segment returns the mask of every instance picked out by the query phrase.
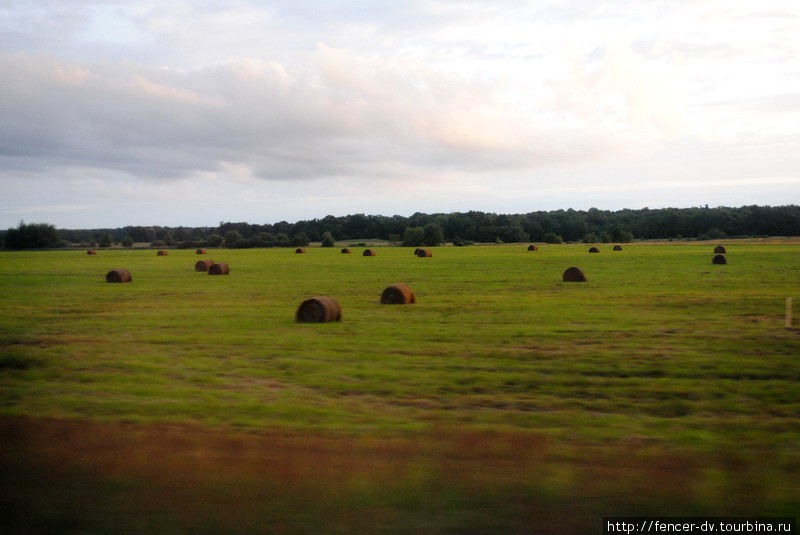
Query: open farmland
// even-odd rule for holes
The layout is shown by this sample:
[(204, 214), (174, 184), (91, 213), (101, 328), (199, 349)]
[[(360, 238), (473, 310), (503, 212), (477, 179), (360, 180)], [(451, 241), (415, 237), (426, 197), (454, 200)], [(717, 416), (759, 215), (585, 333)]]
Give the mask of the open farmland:
[[(784, 328), (785, 298), (794, 297), (800, 317), (800, 245), (791, 242), (729, 243), (726, 265), (712, 265), (713, 244), (626, 245), (620, 253), (601, 243), (599, 254), (588, 254), (588, 245), (543, 246), (529, 253), (523, 245), (434, 248), (432, 258), (416, 258), (409, 248), (377, 247), (374, 258), (327, 249), (210, 250), (204, 257), (179, 249), (159, 258), (153, 250), (21, 252), (0, 254), (0, 390), (5, 503), (15, 511), (1, 526), (53, 526), (65, 532), (145, 531), (156, 525), (176, 534), (211, 526), (218, 532), (341, 533), (354, 531), (426, 533), (556, 531), (566, 525), (585, 531), (602, 531), (601, 517), (626, 514), (795, 515), (800, 498), (800, 330)], [(294, 312), (303, 299), (316, 295), (334, 297), (342, 307), (341, 323), (295, 324)], [(416, 305), (380, 305), (381, 290), (395, 282), (407, 283), (417, 295)], [(227, 277), (194, 272), (194, 263), (203, 257), (230, 264)], [(126, 284), (106, 284), (104, 274), (112, 268), (128, 268), (134, 280)], [(561, 274), (568, 266), (580, 266), (588, 282), (562, 283)]]

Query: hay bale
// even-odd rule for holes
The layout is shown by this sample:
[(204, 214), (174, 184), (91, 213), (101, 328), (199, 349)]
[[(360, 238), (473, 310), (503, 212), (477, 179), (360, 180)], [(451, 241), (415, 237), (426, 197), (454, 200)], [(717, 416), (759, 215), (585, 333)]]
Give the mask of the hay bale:
[(96, 255), (97, 253), (97, 251), (95, 250), (87, 250), (86, 254), (89, 255)]
[(538, 247), (536, 245), (532, 244), (527, 247), (527, 251), (537, 251), (538, 249)]
[(295, 250), (295, 254), (302, 254), (306, 253), (306, 249), (304, 248), (296, 248)]
[(725, 256), (721, 254), (716, 254), (712, 259), (712, 264), (716, 264), (723, 265), (727, 264), (726, 258)]
[(598, 253), (600, 252), (598, 248), (596, 247), (592, 247), (587, 251), (590, 253)]
[(414, 292), (406, 285), (402, 283), (397, 283), (384, 289), (381, 296), (381, 304), (411, 304), (416, 302), (416, 298)]
[(623, 250), (621, 245), (614, 245), (613, 247), (613, 251), (621, 251)]
[(202, 248), (198, 248), (197, 250), (196, 248), (195, 254), (207, 254), (207, 250)]
[(230, 269), (227, 263), (215, 263), (208, 267), (208, 275), (226, 275), (230, 273)]
[(416, 248), (413, 253), (416, 257), (422, 249), (420, 248)]
[(344, 248), (340, 250), (341, 254), (350, 254), (351, 252), (352, 251), (348, 248)]
[(113, 269), (106, 274), (106, 282), (113, 283), (122, 283), (131, 282), (132, 278), (130, 272), (126, 269), (120, 268), (116, 268), (118, 269)]
[(429, 249), (418, 249), (417, 256), (418, 257), (432, 257), (432, 251)]
[(716, 246), (714, 250), (714, 254), (726, 254), (726, 248), (723, 246), (719, 245), (717, 246)]
[(296, 321), (306, 323), (322, 323), (334, 321), (341, 321), (341, 308), (337, 301), (331, 298), (318, 296), (307, 299), (302, 302), (296, 312)]
[(564, 282), (584, 282), (587, 280), (583, 272), (579, 268), (575, 267), (568, 267), (564, 272), (562, 278)]
[(214, 260), (210, 259), (204, 259), (196, 262), (195, 267), (195, 271), (200, 272), (204, 272), (208, 271), (211, 266), (215, 264)]
[(166, 256), (168, 255), (168, 251), (164, 250), (160, 250), (157, 252), (157, 256)]
[(367, 249), (363, 252), (362, 256), (376, 256), (376, 251), (372, 249)]

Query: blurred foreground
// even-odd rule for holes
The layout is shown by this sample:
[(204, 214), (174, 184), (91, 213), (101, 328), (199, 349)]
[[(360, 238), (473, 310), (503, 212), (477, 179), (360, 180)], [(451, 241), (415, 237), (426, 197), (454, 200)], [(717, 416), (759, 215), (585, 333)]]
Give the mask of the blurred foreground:
[(565, 444), (530, 433), (483, 432), (448, 429), (390, 437), (311, 434), (191, 427), (3, 417), (0, 421), (0, 533), (220, 533), (472, 533), (601, 533), (603, 515), (794, 515), (798, 507), (797, 478), (786, 478), (798, 468), (784, 465), (779, 455), (749, 455), (741, 451), (692, 451), (633, 437), (606, 446)]

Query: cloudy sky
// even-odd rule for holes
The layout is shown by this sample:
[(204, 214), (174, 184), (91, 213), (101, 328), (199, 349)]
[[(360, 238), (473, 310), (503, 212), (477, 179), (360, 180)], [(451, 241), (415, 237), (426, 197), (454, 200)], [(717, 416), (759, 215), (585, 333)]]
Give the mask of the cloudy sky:
[(64, 229), (132, 225), (215, 225), (220, 221), (274, 222), (355, 213), (402, 214), (475, 210), (513, 212), (567, 208), (606, 208), (800, 203), (800, 4), (795, 0), (573, 0), (261, 1), (0, 0), (0, 228), (44, 220)]

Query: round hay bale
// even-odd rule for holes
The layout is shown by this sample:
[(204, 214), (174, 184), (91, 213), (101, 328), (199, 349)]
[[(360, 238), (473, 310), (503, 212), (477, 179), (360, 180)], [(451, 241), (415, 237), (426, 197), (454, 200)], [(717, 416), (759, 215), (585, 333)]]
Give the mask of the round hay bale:
[(376, 251), (372, 249), (367, 249), (363, 252), (362, 256), (376, 256)]
[(157, 252), (157, 256), (166, 256), (168, 255), (168, 251), (164, 250), (160, 250)]
[(727, 264), (726, 258), (725, 256), (721, 254), (716, 254), (712, 259), (712, 264), (716, 264), (723, 265)]
[(341, 308), (337, 301), (329, 297), (318, 297), (320, 296), (307, 299), (302, 302), (296, 312), (296, 321), (306, 323), (322, 323), (334, 321), (341, 321)]
[(568, 267), (564, 272), (562, 278), (564, 282), (584, 282), (587, 280), (583, 272), (579, 268), (575, 267)]
[(614, 245), (613, 247), (613, 251), (621, 251), (623, 250), (621, 245)]
[(344, 248), (340, 250), (341, 254), (350, 254), (351, 252), (352, 251), (348, 248)]
[(418, 256), (419, 252), (423, 249), (419, 248), (417, 248), (415, 249), (413, 254), (416, 256)]
[(527, 251), (537, 251), (538, 249), (538, 247), (536, 245), (532, 244), (527, 247)]
[(414, 292), (406, 285), (402, 283), (397, 283), (384, 289), (381, 296), (381, 304), (411, 304), (416, 302), (416, 298)]
[(215, 263), (208, 267), (208, 275), (226, 275), (230, 273), (230, 269), (227, 263), (222, 262), (220, 263)]
[(106, 282), (113, 283), (122, 283), (131, 282), (132, 278), (130, 272), (126, 269), (120, 268), (116, 268), (118, 269), (113, 269), (106, 274)]
[(596, 247), (592, 247), (587, 251), (590, 253), (598, 253), (600, 252), (598, 248)]
[(86, 254), (89, 255), (97, 255), (97, 251), (95, 250), (87, 250)]
[(295, 254), (302, 254), (306, 253), (306, 249), (304, 248), (296, 248), (295, 250)]
[(197, 250), (196, 248), (195, 254), (207, 254), (207, 250), (202, 248), (198, 248)]
[(204, 259), (196, 262), (195, 267), (195, 271), (200, 272), (204, 272), (208, 271), (211, 266), (215, 264), (214, 260), (210, 259)]
[(726, 249), (724, 246), (720, 245), (717, 245), (714, 250), (714, 254), (726, 254)]
[(428, 257), (432, 257), (432, 251), (429, 249), (419, 249), (417, 253), (417, 257), (421, 257), (423, 258)]

